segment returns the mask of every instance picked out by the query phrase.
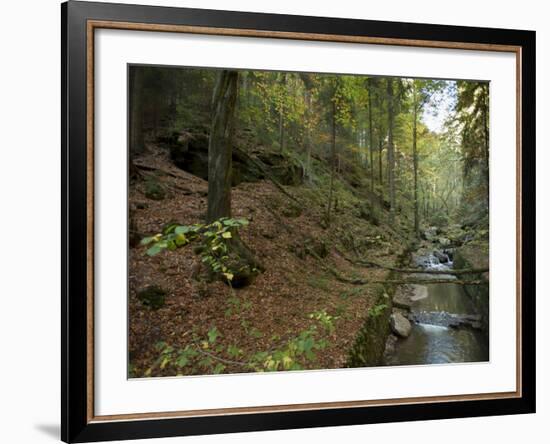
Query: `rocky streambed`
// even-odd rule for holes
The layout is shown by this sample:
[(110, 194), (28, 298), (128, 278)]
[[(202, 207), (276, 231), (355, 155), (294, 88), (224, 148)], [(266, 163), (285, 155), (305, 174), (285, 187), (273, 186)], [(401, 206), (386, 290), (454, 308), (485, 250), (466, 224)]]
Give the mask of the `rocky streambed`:
[[(397, 288), (393, 297), (393, 308), (390, 317), (390, 325), (392, 332), (387, 340), (383, 360), (385, 365), (413, 365), (470, 362), (481, 362), (489, 360), (489, 344), (484, 317), (475, 301), (469, 296), (462, 285), (450, 283), (403, 284)], [(441, 248), (427, 252), (425, 249), (412, 254), (412, 265), (428, 270), (452, 270), (454, 251), (450, 248), (445, 248)], [(427, 281), (433, 279), (456, 280), (452, 274), (419, 274), (408, 276)]]

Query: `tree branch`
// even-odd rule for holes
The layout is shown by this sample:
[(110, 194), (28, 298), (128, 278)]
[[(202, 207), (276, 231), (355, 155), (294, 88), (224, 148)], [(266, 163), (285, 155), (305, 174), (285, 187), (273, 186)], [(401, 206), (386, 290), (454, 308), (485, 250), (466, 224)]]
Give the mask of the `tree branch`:
[(206, 351), (202, 349), (202, 347), (194, 341), (193, 342), (198, 352), (204, 355), (212, 358), (220, 362), (231, 365), (237, 365), (245, 367), (250, 367), (250, 364), (246, 362), (237, 361), (226, 359), (219, 357), (212, 353)]
[(477, 280), (468, 281), (449, 279), (431, 279), (417, 280), (413, 279), (395, 280), (390, 279), (386, 280), (382, 279), (383, 280), (377, 279), (373, 280), (358, 278), (350, 278), (345, 276), (333, 269), (326, 269), (332, 274), (333, 274), (338, 281), (355, 285), (387, 284), (395, 284), (399, 285), (410, 284), (445, 284), (468, 285), (480, 285), (487, 284), (487, 281)]
[(365, 267), (381, 268), (400, 273), (415, 274), (451, 275), (483, 274), (481, 273), (489, 272), (489, 268), (462, 269), (436, 270), (428, 270), (412, 268), (401, 268), (384, 265), (373, 261), (363, 260), (355, 260), (347, 256), (340, 251), (338, 251), (344, 258), (353, 264)]

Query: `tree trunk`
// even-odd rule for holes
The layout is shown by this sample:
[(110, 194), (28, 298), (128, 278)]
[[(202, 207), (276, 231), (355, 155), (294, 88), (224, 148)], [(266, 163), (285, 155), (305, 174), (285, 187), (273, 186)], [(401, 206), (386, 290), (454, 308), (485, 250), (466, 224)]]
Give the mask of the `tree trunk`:
[(370, 173), (370, 189), (372, 194), (374, 191), (374, 177), (373, 154), (373, 139), (372, 116), (372, 89), (371, 80), (369, 77), (368, 82), (368, 103), (369, 137)]
[(330, 225), (331, 213), (332, 200), (334, 181), (335, 172), (336, 164), (336, 105), (333, 99), (332, 104), (332, 132), (331, 155), (331, 171), (329, 192), (327, 212), (327, 224)]
[(235, 106), (237, 98), (238, 84), (238, 71), (223, 70), (219, 73), (216, 85), (214, 90), (212, 122), (209, 142), (208, 159), (208, 199), (207, 220), (208, 224), (220, 217), (231, 217), (231, 184), (232, 162), (232, 138)]
[(387, 82), (388, 108), (388, 180), (390, 203), (390, 219), (393, 223), (395, 215), (395, 188), (394, 169), (395, 167), (393, 133), (394, 119), (393, 99), (394, 101), (393, 92), (393, 79), (388, 79)]
[(419, 230), (419, 216), (418, 193), (418, 164), (417, 141), (417, 122), (418, 100), (417, 95), (416, 86), (413, 86), (414, 90), (413, 95), (413, 159), (414, 181), (414, 230), (416, 238), (419, 239), (420, 235)]
[(309, 182), (311, 182), (311, 152), (312, 148), (311, 137), (311, 117), (312, 113), (311, 106), (312, 102), (311, 97), (311, 93), (306, 89), (305, 93), (306, 113), (307, 117), (306, 122), (307, 122), (306, 133), (306, 161), (305, 174)]
[(383, 183), (383, 179), (382, 162), (382, 156), (383, 146), (381, 132), (380, 130), (378, 133), (378, 153), (379, 173), (379, 183), (382, 187)]
[(129, 80), (130, 108), (130, 116), (129, 120), (130, 128), (130, 154), (133, 156), (140, 154), (144, 152), (143, 115), (142, 105), (143, 87), (143, 67), (134, 67), (130, 69)]
[(281, 79), (281, 84), (283, 88), (282, 96), (282, 100), (280, 105), (279, 116), (279, 142), (280, 152), (282, 153), (284, 149), (285, 137), (284, 112), (284, 97), (286, 93), (286, 86), (287, 76), (284, 72)]
[(483, 107), (484, 129), (484, 145), (485, 151), (484, 155), (485, 159), (484, 158), (485, 163), (484, 168), (485, 169), (484, 173), (486, 184), (486, 198), (487, 212), (489, 209), (489, 185), (490, 181), (489, 172), (489, 120), (488, 111), (489, 107), (488, 100), (489, 95), (487, 90), (486, 98), (484, 98)]
[[(214, 90), (213, 100), (212, 121), (210, 133), (208, 153), (208, 196), (207, 223), (211, 223), (222, 217), (231, 217), (231, 185), (232, 163), (232, 142), (234, 126), (234, 115), (238, 95), (239, 75), (237, 71), (224, 70), (219, 73)], [(237, 233), (233, 233), (233, 237), (229, 241), (230, 246), (228, 254), (230, 262), (230, 269), (233, 276), (229, 282), (223, 273), (210, 269), (211, 274), (218, 275), (225, 282), (236, 288), (248, 285), (259, 271), (264, 271), (263, 267)]]

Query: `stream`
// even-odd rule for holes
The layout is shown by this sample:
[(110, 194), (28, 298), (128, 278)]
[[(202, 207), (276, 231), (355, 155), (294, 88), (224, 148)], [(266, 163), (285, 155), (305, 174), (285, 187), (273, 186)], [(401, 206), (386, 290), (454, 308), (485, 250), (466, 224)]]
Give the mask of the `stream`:
[[(395, 309), (409, 319), (412, 327), (408, 337), (401, 338), (391, 335), (388, 341), (384, 358), (384, 365), (408, 365), (474, 362), (489, 361), (489, 350), (488, 335), (481, 331), (479, 322), (481, 318), (472, 301), (461, 285), (449, 283), (434, 284), (401, 286), (397, 291), (409, 309)], [(426, 269), (449, 270), (453, 265), (451, 259), (442, 264), (436, 256), (430, 254), (421, 258), (416, 263)], [(415, 275), (424, 279), (437, 278), (453, 279), (453, 275)]]

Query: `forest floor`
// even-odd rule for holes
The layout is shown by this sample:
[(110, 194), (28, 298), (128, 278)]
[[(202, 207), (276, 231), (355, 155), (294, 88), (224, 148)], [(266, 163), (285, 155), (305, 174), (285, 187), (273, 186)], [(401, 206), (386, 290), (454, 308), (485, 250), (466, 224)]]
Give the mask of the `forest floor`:
[[(307, 184), (284, 187), (302, 203), (297, 204), (266, 179), (252, 183), (242, 183), (232, 189), (232, 218), (247, 218), (250, 224), (240, 230), (240, 235), (266, 269), (248, 286), (241, 289), (232, 289), (221, 281), (207, 282), (194, 277), (200, 266), (200, 257), (190, 248), (184, 247), (174, 251), (165, 251), (153, 257), (146, 256), (146, 246), (129, 248), (129, 354), (131, 377), (176, 375), (175, 368), (154, 366), (160, 356), (155, 344), (164, 342), (176, 348), (185, 348), (194, 337), (205, 338), (214, 327), (218, 333), (216, 340), (224, 373), (238, 373), (251, 370), (238, 364), (239, 359), (226, 354), (227, 347), (237, 347), (242, 357), (273, 348), (316, 324), (315, 313), (325, 313), (332, 317), (331, 329), (317, 329), (316, 339), (326, 339), (327, 346), (317, 352), (315, 359), (302, 362), (304, 368), (345, 368), (352, 347), (370, 309), (376, 301), (378, 285), (356, 285), (340, 282), (329, 270), (336, 270), (344, 276), (380, 281), (387, 277), (387, 270), (357, 267), (343, 256), (363, 257), (390, 265), (394, 264), (406, 246), (405, 241), (387, 229), (385, 222), (378, 226), (360, 215), (364, 199), (340, 180), (337, 189), (337, 203), (330, 226), (324, 228), (321, 222), (326, 211), (326, 193), (319, 187)], [(207, 202), (207, 181), (173, 166), (165, 149), (150, 147), (149, 153), (136, 159), (134, 163), (148, 166), (147, 175), (151, 175), (167, 191), (164, 200), (148, 199), (145, 195), (146, 179), (131, 182), (128, 206), (134, 210), (135, 230), (143, 236), (158, 233), (167, 222), (190, 224), (204, 222)], [(155, 284), (167, 291), (165, 305), (155, 310), (143, 304), (137, 297), (137, 291)], [(199, 374), (208, 372), (206, 368), (189, 367), (177, 372), (183, 374)], [(306, 244), (320, 254), (309, 254)]]

